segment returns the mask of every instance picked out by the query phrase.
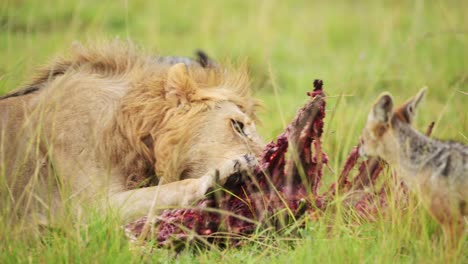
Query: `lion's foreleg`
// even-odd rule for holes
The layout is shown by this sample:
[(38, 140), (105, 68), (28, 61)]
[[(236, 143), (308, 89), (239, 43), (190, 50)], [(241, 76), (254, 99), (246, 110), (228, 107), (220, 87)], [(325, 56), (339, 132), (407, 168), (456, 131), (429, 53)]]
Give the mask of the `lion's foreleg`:
[(153, 214), (165, 209), (177, 206), (186, 206), (202, 198), (209, 188), (214, 185), (215, 176), (208, 174), (200, 178), (189, 179), (173, 182), (167, 184), (126, 191), (115, 194), (110, 197), (110, 202), (112, 207), (119, 210), (123, 221), (130, 221), (143, 216), (148, 215), (152, 211)]
[(152, 216), (163, 210), (171, 207), (186, 206), (190, 205), (204, 197), (210, 187), (214, 187), (216, 184), (223, 185), (229, 176), (236, 174), (241, 174), (249, 172), (256, 166), (257, 162), (254, 156), (249, 154), (242, 155), (235, 159), (226, 161), (221, 167), (212, 170), (208, 173), (199, 178), (186, 179), (161, 185), (121, 192), (115, 194), (110, 197), (111, 206), (119, 210), (123, 221), (133, 220), (146, 215)]

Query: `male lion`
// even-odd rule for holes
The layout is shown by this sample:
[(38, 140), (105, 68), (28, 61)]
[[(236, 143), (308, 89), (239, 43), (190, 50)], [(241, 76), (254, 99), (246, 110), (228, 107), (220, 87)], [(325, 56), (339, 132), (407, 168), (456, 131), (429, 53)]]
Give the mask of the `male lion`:
[(131, 45), (113, 42), (104, 46), (89, 48), (76, 45), (73, 50), (71, 56), (58, 59), (40, 71), (27, 88), (0, 97), (0, 188), (8, 192), (8, 199), (2, 199), (1, 203), (6, 203), (18, 212), (46, 216), (54, 215), (68, 203), (109, 205), (120, 212), (123, 221), (129, 221), (147, 214), (151, 208), (161, 208), (187, 205), (203, 197), (209, 188), (223, 184), (229, 176), (249, 172), (255, 165), (255, 157), (264, 147), (254, 124), (257, 101), (251, 98), (247, 76), (243, 71), (233, 73), (219, 67), (187, 62), (178, 64), (176, 59), (167, 60), (144, 55)]

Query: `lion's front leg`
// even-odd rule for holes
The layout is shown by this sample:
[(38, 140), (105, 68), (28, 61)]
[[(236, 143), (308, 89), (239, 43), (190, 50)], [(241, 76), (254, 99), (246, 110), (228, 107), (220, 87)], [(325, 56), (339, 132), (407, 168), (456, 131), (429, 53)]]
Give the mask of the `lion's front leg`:
[(256, 165), (256, 160), (254, 156), (247, 154), (226, 162), (220, 167), (212, 170), (206, 174), (199, 178), (182, 180), (161, 185), (138, 189), (116, 193), (110, 197), (110, 202), (112, 207), (120, 211), (122, 220), (125, 221), (131, 221), (149, 214), (157, 214), (162, 210), (173, 207), (187, 206), (203, 198), (209, 188), (213, 187), (218, 184), (223, 185), (231, 175), (235, 175), (239, 176), (252, 170)]

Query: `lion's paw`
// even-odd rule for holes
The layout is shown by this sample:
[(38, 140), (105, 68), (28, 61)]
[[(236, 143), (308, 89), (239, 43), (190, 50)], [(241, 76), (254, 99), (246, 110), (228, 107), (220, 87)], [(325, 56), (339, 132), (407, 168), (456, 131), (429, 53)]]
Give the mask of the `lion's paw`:
[(257, 160), (255, 156), (251, 154), (246, 154), (237, 159), (235, 159), (234, 162), (233, 173), (245, 173), (252, 172), (258, 164)]
[(215, 174), (216, 182), (223, 185), (229, 180), (230, 183), (235, 183), (241, 180), (242, 176), (253, 172), (258, 163), (257, 159), (254, 155), (250, 154), (246, 154), (239, 157), (229, 161), (225, 162), (220, 169), (216, 170)]

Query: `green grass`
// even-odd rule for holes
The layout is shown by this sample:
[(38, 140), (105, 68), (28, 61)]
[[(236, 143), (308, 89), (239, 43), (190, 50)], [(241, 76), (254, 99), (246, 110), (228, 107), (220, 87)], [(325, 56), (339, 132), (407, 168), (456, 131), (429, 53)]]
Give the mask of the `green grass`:
[[(191, 56), (195, 49), (201, 48), (214, 58), (222, 60), (237, 60), (248, 59), (256, 96), (264, 102), (265, 109), (261, 114), (260, 132), (268, 141), (280, 133), (306, 99), (305, 92), (311, 90), (314, 78), (324, 79), (328, 100), (324, 148), (331, 158), (330, 163), (334, 171), (339, 171), (344, 158), (357, 141), (372, 102), (382, 91), (390, 91), (399, 102), (416, 93), (425, 84), (430, 90), (418, 116), (417, 127), (423, 131), (431, 121), (437, 121), (433, 136), (468, 143), (468, 28), (468, 1), (397, 1), (207, 1), (128, 1), (2, 0), (0, 4), (0, 95), (26, 82), (34, 68), (67, 49), (75, 39), (82, 42), (117, 37), (133, 40), (147, 50), (164, 55), (178, 55)], [(417, 202), (406, 212), (391, 207), (390, 213), (374, 222), (357, 225), (346, 212), (328, 213), (318, 221), (308, 221), (301, 237), (290, 241), (272, 234), (262, 239), (259, 234), (243, 247), (234, 249), (190, 250), (182, 251), (177, 257), (168, 249), (130, 248), (116, 219), (96, 215), (90, 215), (85, 224), (70, 224), (68, 229), (45, 231), (42, 235), (18, 233), (3, 213), (0, 219), (0, 263), (30, 262), (37, 263), (75, 262), (94, 263), (168, 262), (287, 263), (329, 262), (333, 263), (379, 262), (425, 263), (468, 263), (468, 244), (466, 240), (455, 253), (443, 249), (441, 230)], [(332, 179), (337, 176), (327, 170), (325, 177)]]

